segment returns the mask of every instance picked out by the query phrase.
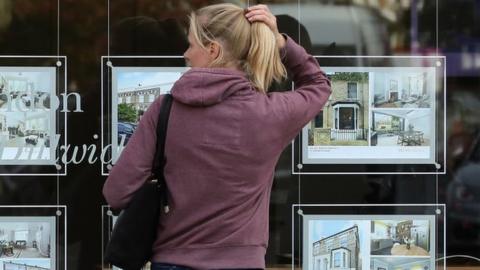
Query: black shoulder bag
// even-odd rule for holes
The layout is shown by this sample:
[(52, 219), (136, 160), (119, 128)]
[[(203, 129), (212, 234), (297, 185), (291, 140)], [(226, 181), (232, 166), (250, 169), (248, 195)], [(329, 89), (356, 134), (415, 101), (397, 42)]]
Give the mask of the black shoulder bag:
[(153, 244), (156, 238), (162, 205), (166, 214), (169, 210), (167, 200), (167, 188), (163, 174), (164, 162), (165, 164), (164, 151), (165, 141), (168, 121), (172, 100), (172, 95), (165, 95), (161, 108), (157, 125), (157, 141), (155, 157), (152, 167), (152, 178), (135, 193), (131, 201), (128, 205), (120, 214), (114, 226), (105, 254), (105, 261), (124, 270), (140, 270), (152, 256), (152, 252)]

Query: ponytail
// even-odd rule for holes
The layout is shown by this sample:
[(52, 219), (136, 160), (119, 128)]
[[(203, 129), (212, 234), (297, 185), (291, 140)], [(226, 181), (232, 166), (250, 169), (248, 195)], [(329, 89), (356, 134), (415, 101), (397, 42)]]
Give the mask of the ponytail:
[(271, 30), (266, 24), (258, 22), (254, 22), (251, 27), (251, 42), (247, 57), (247, 63), (249, 68), (248, 72), (252, 82), (259, 91), (266, 93), (273, 80), (280, 81), (285, 78), (287, 73), (285, 67), (281, 61), (280, 54), (276, 40), (275, 34)]
[(251, 82), (259, 92), (266, 93), (270, 85), (274, 81), (280, 81), (286, 77), (286, 70), (280, 59), (280, 54), (275, 35), (272, 31), (266, 24), (259, 22), (250, 23), (245, 17), (243, 9), (232, 4), (218, 4), (202, 8), (191, 14), (190, 19), (190, 30), (198, 43), (204, 48), (209, 42), (219, 41), (222, 46), (220, 50), (220, 57), (211, 63), (211, 67), (223, 67), (229, 64), (233, 64), (246, 72)]

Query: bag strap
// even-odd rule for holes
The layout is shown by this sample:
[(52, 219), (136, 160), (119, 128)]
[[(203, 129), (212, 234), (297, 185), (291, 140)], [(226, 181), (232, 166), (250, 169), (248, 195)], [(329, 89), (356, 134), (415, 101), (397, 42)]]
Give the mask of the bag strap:
[(167, 196), (167, 187), (164, 176), (165, 154), (165, 143), (170, 112), (173, 99), (171, 94), (164, 95), (158, 118), (156, 133), (157, 141), (156, 145), (156, 149), (154, 161), (152, 168), (152, 172), (154, 176), (157, 180), (157, 184), (159, 187), (161, 193), (160, 196), (165, 213), (168, 213), (169, 210)]

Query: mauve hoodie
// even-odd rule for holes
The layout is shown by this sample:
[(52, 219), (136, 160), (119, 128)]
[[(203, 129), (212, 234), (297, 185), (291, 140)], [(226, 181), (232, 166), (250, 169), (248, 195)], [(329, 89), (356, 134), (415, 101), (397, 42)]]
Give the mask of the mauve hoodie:
[[(265, 268), (265, 255), (268, 242), (269, 203), (275, 165), (282, 151), (308, 122), (320, 112), (331, 92), (329, 80), (321, 70), (316, 60), (290, 38), (286, 36), (286, 45), (281, 53), (283, 62), (294, 79), (296, 90), (264, 94), (256, 91), (243, 72), (230, 69), (214, 68), (191, 68), (174, 85), (171, 92), (174, 98), (167, 132), (165, 154), (166, 158), (165, 175), (169, 193), (170, 212), (161, 217), (156, 241), (154, 245), (152, 261), (188, 266), (196, 269)], [(104, 196), (111, 207), (119, 209), (126, 207), (134, 192), (150, 177), (156, 142), (155, 130), (163, 96), (159, 96), (144, 114), (135, 132), (111, 171), (103, 189)], [(142, 224), (138, 224), (138, 229), (142, 230)]]

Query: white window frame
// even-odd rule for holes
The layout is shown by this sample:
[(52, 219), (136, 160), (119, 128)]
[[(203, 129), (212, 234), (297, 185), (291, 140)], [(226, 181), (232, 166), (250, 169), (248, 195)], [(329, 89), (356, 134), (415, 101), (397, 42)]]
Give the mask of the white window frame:
[[(342, 266), (342, 252), (343, 254), (342, 250), (335, 250), (332, 255), (333, 265), (334, 268), (341, 268)], [(336, 256), (338, 255), (339, 257), (337, 262), (337, 260)], [(338, 261), (338, 266), (337, 264)]]
[[(350, 257), (350, 252), (348, 249), (344, 248), (341, 248), (337, 249), (332, 252), (332, 256), (333, 264), (332, 268), (348, 268), (347, 266), (351, 264), (349, 263)], [(339, 265), (337, 266), (336, 264), (335, 257), (338, 253), (340, 257), (339, 260)]]

